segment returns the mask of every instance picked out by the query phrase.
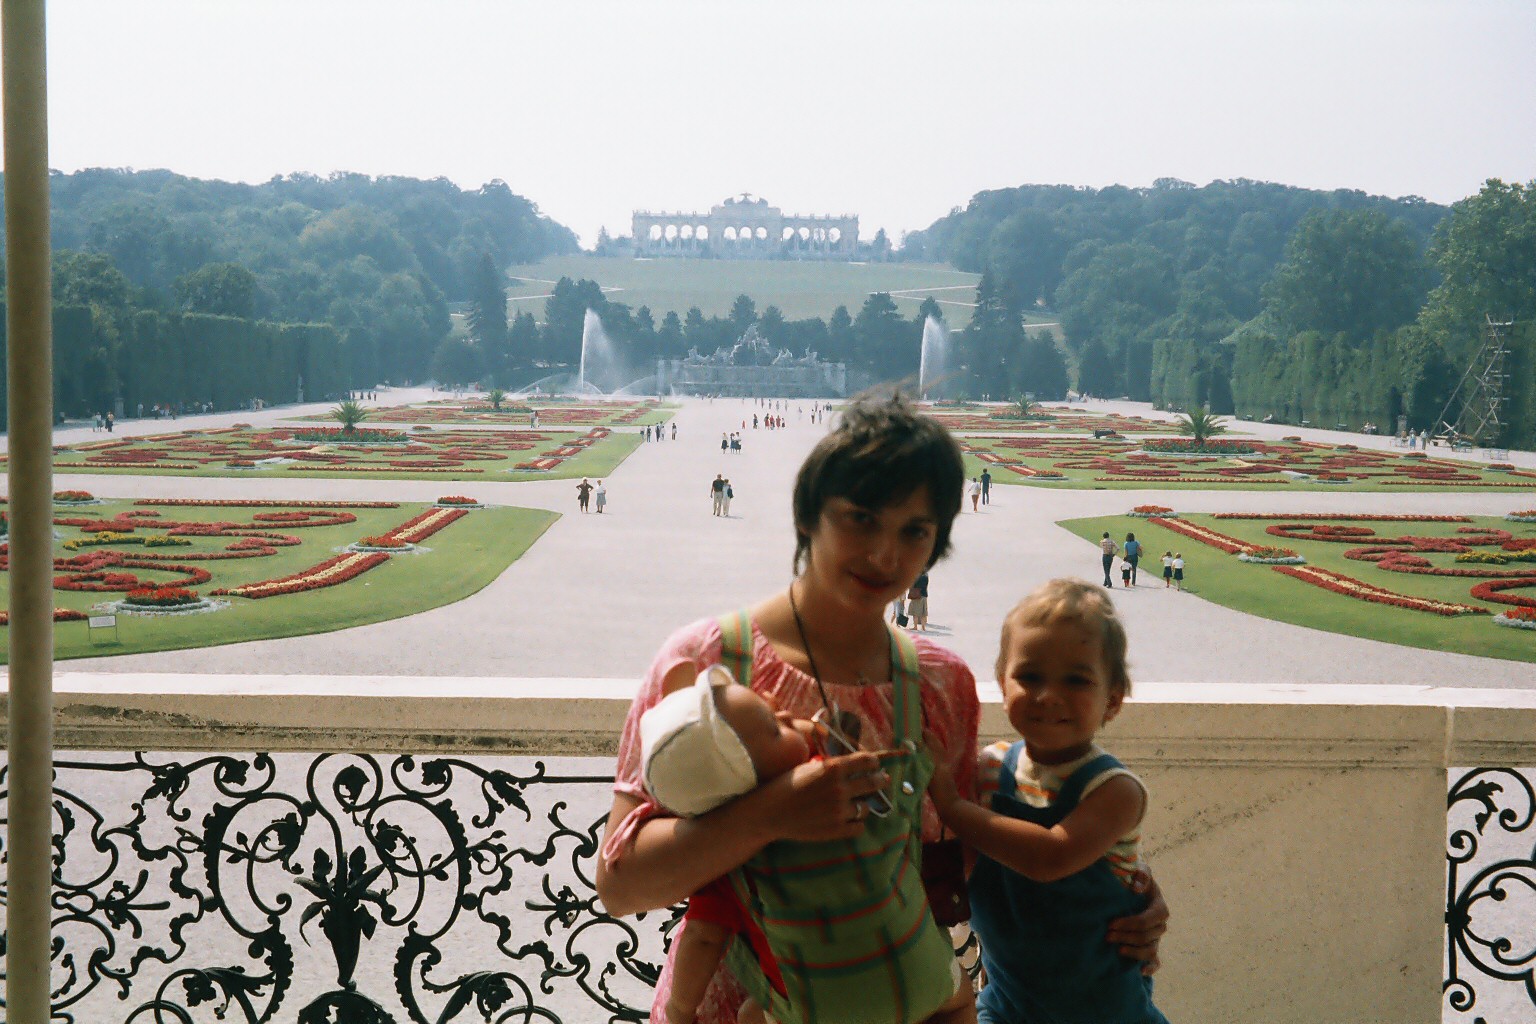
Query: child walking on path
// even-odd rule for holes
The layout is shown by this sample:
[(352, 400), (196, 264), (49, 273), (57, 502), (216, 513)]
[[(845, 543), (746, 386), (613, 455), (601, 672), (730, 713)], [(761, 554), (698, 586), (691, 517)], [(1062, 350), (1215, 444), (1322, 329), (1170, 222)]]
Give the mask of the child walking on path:
[(1184, 571), (1185, 564), (1181, 553), (1175, 553), (1171, 564), (1173, 583), (1175, 590), (1183, 591)]
[(1166, 589), (1171, 586), (1173, 575), (1173, 565), (1174, 557), (1171, 551), (1166, 551), (1161, 560), (1163, 571), (1162, 573)]
[(1102, 921), (1146, 906), (1132, 878), (1141, 866), (1139, 830), (1148, 800), (1143, 783), (1094, 742), (1101, 727), (1117, 715), (1131, 687), (1126, 668), (1126, 635), (1107, 594), (1083, 581), (1056, 579), (1035, 590), (1007, 615), (996, 668), (1009, 721), (1023, 739), (984, 748), (979, 759), (978, 790), (987, 807), (964, 799), (945, 771), (937, 772), (929, 791), (945, 824), (981, 854), (970, 879), (973, 920), (988, 981), (978, 999), (979, 1024), (1014, 1024), (1046, 1020), (1059, 1024), (1167, 1024), (1151, 1000), (1152, 983), (1140, 966), (1103, 942)]

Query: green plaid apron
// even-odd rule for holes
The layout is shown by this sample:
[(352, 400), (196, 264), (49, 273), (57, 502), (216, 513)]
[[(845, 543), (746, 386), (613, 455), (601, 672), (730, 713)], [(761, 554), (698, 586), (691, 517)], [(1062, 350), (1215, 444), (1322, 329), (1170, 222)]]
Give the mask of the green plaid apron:
[[(921, 803), (934, 766), (930, 755), (921, 751), (922, 711), (917, 650), (905, 633), (893, 632), (893, 748), (910, 739), (919, 746), (919, 753), (882, 762), (892, 781), (889, 793), (895, 808), (887, 817), (867, 817), (865, 830), (855, 839), (827, 842), (774, 841), (729, 876), (747, 912), (762, 928), (784, 978), (785, 992), (778, 992), (766, 979), (748, 944), (738, 935), (727, 954), (727, 965), (753, 998), (780, 1024), (914, 1024), (933, 1014), (954, 992), (953, 947), (931, 916), (920, 875)], [(723, 663), (741, 684), (750, 685), (753, 634), (745, 611), (721, 618)]]

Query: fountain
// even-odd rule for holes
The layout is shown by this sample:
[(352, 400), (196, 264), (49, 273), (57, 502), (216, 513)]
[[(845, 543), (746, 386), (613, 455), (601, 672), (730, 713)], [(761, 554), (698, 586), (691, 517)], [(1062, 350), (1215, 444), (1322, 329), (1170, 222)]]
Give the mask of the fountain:
[(950, 331), (943, 321), (929, 315), (925, 320), (921, 342), (918, 393), (920, 397), (926, 399), (929, 388), (942, 382), (952, 369), (947, 365), (950, 355)]
[(592, 376), (605, 380), (611, 387), (619, 367), (619, 361), (613, 345), (606, 332), (597, 313), (589, 308), (584, 317), (579, 368), (574, 392), (580, 395), (603, 395), (607, 393), (603, 388), (592, 383), (589, 377), (589, 367)]

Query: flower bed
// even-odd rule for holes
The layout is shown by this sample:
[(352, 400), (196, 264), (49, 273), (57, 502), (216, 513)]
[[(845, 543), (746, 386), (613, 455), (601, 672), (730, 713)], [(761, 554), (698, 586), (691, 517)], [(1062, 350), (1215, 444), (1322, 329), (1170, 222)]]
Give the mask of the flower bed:
[(1536, 509), (1531, 509), (1512, 512), (1503, 517), (1510, 521), (1526, 523), (1536, 523)]
[(1507, 591), (1521, 589), (1536, 589), (1536, 575), (1524, 576), (1483, 582), (1473, 587), (1471, 593), (1473, 597), (1495, 603), (1510, 605), (1519, 608), (1536, 609), (1536, 599), (1503, 593)]
[(450, 495), (437, 498), (436, 506), (441, 507), (482, 508), (485, 506), (481, 502), (474, 498), (462, 495)]
[(1154, 517), (1150, 522), (1230, 554), (1237, 554), (1246, 551), (1252, 546), (1237, 539), (1185, 520)]
[(1306, 560), (1295, 551), (1288, 548), (1264, 546), (1256, 546), (1238, 554), (1238, 560), (1255, 564), (1284, 565), (1304, 565)]
[(1127, 515), (1132, 517), (1143, 518), (1176, 518), (1177, 514), (1173, 509), (1163, 506), (1146, 504), (1135, 506)]
[(1366, 601), (1445, 616), (1457, 616), (1469, 614), (1489, 614), (1488, 609), (1477, 606), (1428, 599), (1391, 591), (1339, 573), (1313, 566), (1301, 567), (1275, 564), (1272, 569), (1337, 594)]
[(332, 444), (364, 445), (387, 444), (409, 444), (409, 437), (403, 432), (391, 430), (367, 429), (354, 429), (349, 431), (339, 428), (305, 428), (291, 433), (294, 439), (302, 441)]
[(276, 579), (225, 589), (214, 590), (212, 594), (235, 596), (257, 599), (318, 589), (343, 583), (388, 560), (390, 555), (380, 552), (368, 553), (345, 553), (326, 560), (301, 572)]
[(1513, 608), (1494, 617), (1492, 621), (1497, 625), (1528, 630), (1536, 630), (1536, 608), (1517, 607)]
[(147, 587), (130, 590), (123, 600), (127, 605), (157, 608), (179, 608), (202, 603), (202, 599), (197, 593), (181, 587), (167, 586), (165, 587)]
[(100, 502), (92, 493), (81, 490), (60, 490), (53, 492), (52, 499), (53, 503), (63, 505), (75, 505), (96, 504)]
[(1193, 439), (1167, 438), (1169, 439), (1152, 439), (1143, 443), (1142, 450), (1155, 454), (1174, 454), (1204, 456), (1227, 456), (1255, 454), (1259, 451), (1252, 443), (1239, 441), (1226, 441), (1207, 439), (1198, 443)]
[(348, 546), (348, 551), (361, 552), (405, 552), (413, 549), (413, 545), (408, 542), (398, 540), (388, 536), (380, 535), (364, 537)]
[[(86, 613), (73, 609), (56, 607), (53, 612), (53, 622), (84, 621), (89, 618)], [(5, 627), (9, 625), (9, 612), (5, 610), (0, 610), (0, 627)]]

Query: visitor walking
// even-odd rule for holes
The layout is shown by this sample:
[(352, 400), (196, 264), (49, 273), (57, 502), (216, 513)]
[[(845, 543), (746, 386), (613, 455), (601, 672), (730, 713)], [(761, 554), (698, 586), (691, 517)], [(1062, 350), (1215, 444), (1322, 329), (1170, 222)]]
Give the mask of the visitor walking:
[(988, 469), (984, 468), (979, 478), (981, 489), (981, 504), (990, 504), (990, 490), (992, 479)]
[(907, 613), (912, 629), (926, 632), (928, 619), (929, 574), (925, 571), (914, 580), (907, 594)]
[(671, 440), (675, 441), (677, 436), (677, 425), (674, 420), (671, 424), (670, 435), (671, 433)]
[(605, 508), (607, 499), (607, 493), (603, 481), (599, 480), (596, 485), (594, 493), (596, 513), (602, 514)]
[(1174, 588), (1179, 591), (1183, 590), (1184, 573), (1185, 565), (1184, 560), (1181, 553), (1175, 553), (1172, 564)]
[(107, 432), (109, 433), (113, 432), (114, 422), (114, 415), (112, 411), (108, 410), (105, 415), (105, 427)]
[(718, 473), (711, 485), (712, 505), (712, 515), (717, 516), (722, 515), (722, 506), (724, 502), (725, 486), (724, 476)]
[(1115, 557), (1119, 551), (1117, 544), (1111, 539), (1109, 532), (1104, 531), (1100, 542), (1102, 566), (1103, 572), (1103, 587), (1112, 588), (1111, 571)]
[(722, 515), (729, 518), (731, 501), (734, 496), (734, 492), (728, 477), (724, 481), (722, 501)]
[(978, 479), (974, 477), (966, 484), (966, 493), (972, 504), (973, 512), (979, 512), (978, 504), (981, 492), (981, 486)]
[(1143, 546), (1136, 540), (1134, 532), (1128, 532), (1126, 538), (1123, 549), (1125, 559), (1130, 569), (1130, 576), (1129, 585), (1136, 585), (1138, 577), (1138, 566)]
[(1166, 590), (1171, 587), (1173, 575), (1173, 567), (1174, 557), (1172, 551), (1166, 551), (1161, 560), (1162, 568), (1162, 573)]
[(584, 513), (589, 512), (589, 503), (591, 494), (593, 487), (586, 478), (583, 478), (580, 484), (577, 485), (578, 499), (579, 508)]
[(720, 448), (723, 454), (728, 452), (730, 447), (730, 440), (728, 434), (722, 432), (722, 436), (720, 444)]

